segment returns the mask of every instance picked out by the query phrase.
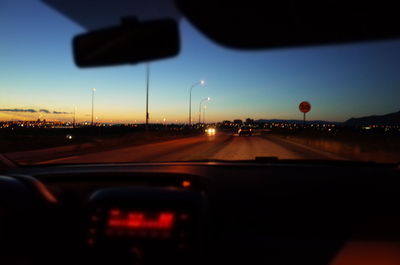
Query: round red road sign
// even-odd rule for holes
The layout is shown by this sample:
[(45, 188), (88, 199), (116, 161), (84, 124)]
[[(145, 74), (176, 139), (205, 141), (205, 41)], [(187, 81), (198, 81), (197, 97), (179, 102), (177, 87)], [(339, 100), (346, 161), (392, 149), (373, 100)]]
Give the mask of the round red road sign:
[(310, 111), (311, 109), (311, 104), (309, 102), (305, 101), (304, 101), (302, 102), (301, 102), (299, 106), (299, 110), (304, 113), (306, 113)]

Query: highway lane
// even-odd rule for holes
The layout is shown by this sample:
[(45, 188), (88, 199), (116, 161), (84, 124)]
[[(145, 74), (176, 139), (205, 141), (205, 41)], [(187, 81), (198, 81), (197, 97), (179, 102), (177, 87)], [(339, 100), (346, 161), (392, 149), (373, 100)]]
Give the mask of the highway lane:
[(281, 159), (330, 159), (335, 157), (328, 154), (290, 143), (272, 137), (257, 135), (249, 137), (247, 136), (240, 137), (236, 134), (218, 133), (218, 135), (210, 136), (205, 135), (161, 142), (128, 147), (113, 150), (61, 158), (41, 162), (40, 164), (45, 163), (92, 163), (115, 162), (154, 162), (177, 161), (185, 161), (209, 159), (234, 160), (251, 160), (256, 157), (265, 156), (275, 156)]
[(241, 160), (254, 159), (255, 157), (266, 156), (270, 157), (275, 156), (286, 159), (292, 159), (301, 158), (302, 155), (297, 154), (293, 152), (289, 149), (281, 146), (277, 144), (270, 140), (263, 138), (259, 136), (243, 136), (241, 137), (232, 137), (231, 141), (227, 145), (220, 149), (217, 153), (212, 156), (212, 158), (217, 159), (224, 159), (237, 160)]

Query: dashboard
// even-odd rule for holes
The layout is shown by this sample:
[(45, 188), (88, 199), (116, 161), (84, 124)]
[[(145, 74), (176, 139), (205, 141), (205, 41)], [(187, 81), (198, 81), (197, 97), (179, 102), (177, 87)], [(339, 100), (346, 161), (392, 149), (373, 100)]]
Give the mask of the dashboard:
[(399, 167), (392, 165), (311, 162), (303, 163), (290, 161), (278, 163), (201, 162), (124, 164), (58, 165), (23, 167), (6, 170), (0, 174), (0, 260), (1, 264), (180, 264), (219, 264), (223, 263), (248, 264), (332, 264), (345, 245), (355, 241), (400, 243), (399, 183)]

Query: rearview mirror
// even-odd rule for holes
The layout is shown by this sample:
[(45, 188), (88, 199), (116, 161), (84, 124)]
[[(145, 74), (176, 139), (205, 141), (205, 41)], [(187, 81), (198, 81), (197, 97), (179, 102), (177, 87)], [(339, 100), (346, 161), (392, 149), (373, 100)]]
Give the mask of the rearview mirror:
[(134, 19), (125, 19), (121, 26), (98, 30), (76, 36), (73, 40), (73, 47), (74, 59), (77, 66), (82, 67), (104, 66), (136, 63), (175, 56), (179, 53), (180, 47), (179, 35), (177, 23), (171, 19), (167, 19), (140, 23)]

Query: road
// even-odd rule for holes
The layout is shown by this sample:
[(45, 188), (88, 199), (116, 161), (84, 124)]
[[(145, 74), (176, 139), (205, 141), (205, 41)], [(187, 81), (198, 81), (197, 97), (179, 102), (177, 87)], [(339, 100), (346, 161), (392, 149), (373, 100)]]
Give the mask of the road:
[(325, 153), (302, 146), (288, 142), (272, 136), (267, 136), (255, 135), (250, 137), (246, 136), (239, 137), (237, 134), (217, 133), (217, 135), (210, 136), (206, 135), (185, 138), (156, 143), (147, 144), (116, 149), (112, 150), (60, 158), (41, 162), (40, 164), (55, 163), (91, 163), (114, 162), (151, 162), (184, 161), (210, 159), (233, 160), (251, 160), (256, 157), (265, 156), (269, 157), (275, 156), (281, 159), (336, 159), (333, 155)]

